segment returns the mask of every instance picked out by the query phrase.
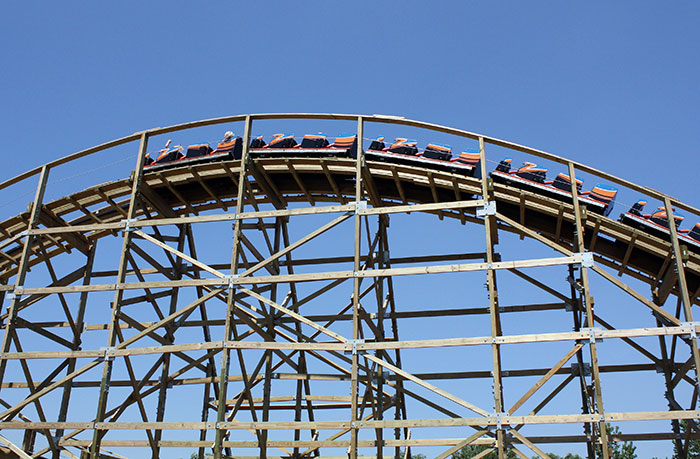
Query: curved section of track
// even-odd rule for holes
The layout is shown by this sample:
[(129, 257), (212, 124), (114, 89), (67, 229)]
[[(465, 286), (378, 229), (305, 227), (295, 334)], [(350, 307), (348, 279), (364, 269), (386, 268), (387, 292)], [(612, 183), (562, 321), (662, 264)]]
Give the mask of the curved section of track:
[[(252, 160), (251, 177), (256, 200), (282, 206), (289, 202), (305, 202), (313, 205), (318, 202), (347, 203), (354, 192), (354, 160), (340, 159), (287, 158)], [(145, 174), (146, 190), (144, 196), (154, 214), (183, 217), (203, 211), (235, 207), (235, 181), (239, 168), (237, 160), (217, 163), (178, 167)], [(46, 234), (51, 229), (69, 227), (74, 229), (42, 242), (46, 255), (51, 256), (74, 248), (86, 252), (86, 241), (113, 233), (109, 231), (93, 231), (90, 225), (95, 222), (114, 223), (113, 230), (122, 229), (130, 188), (130, 179), (123, 179), (90, 188), (46, 204), (40, 220)], [(586, 249), (595, 253), (597, 261), (648, 283), (657, 290), (668, 268), (672, 250), (671, 243), (607, 217), (589, 213), (586, 221)], [(480, 194), (480, 180), (442, 171), (378, 162), (368, 162), (366, 170), (370, 205), (383, 206), (452, 202)], [(498, 211), (553, 241), (572, 242), (574, 217), (573, 206), (527, 191), (494, 183)], [(649, 188), (613, 176), (584, 165), (537, 150), (501, 140), (457, 129), (395, 117), (367, 116), (362, 120), (418, 127), (473, 139), (483, 139), (485, 143), (504, 147), (566, 165), (573, 164), (575, 169), (639, 192), (653, 199), (663, 200), (668, 197), (675, 207), (700, 216), (698, 209)], [(22, 245), (19, 237), (27, 228), (28, 212), (0, 222), (0, 278), (6, 279), (15, 274)], [(109, 148), (139, 139), (142, 133), (136, 133), (54, 161), (46, 166), (54, 167)], [(149, 135), (163, 134), (191, 128), (244, 120), (245, 115), (189, 123), (145, 131)], [(357, 119), (358, 115), (309, 114), (249, 115), (252, 119)], [(689, 291), (694, 293), (700, 286), (700, 255), (690, 252), (686, 264)], [(473, 209), (466, 211), (431, 210), (430, 212), (479, 223)], [(36, 168), (0, 184), (1, 189), (38, 174), (42, 168)], [(41, 262), (38, 250), (34, 250), (30, 265)], [(523, 232), (503, 224), (502, 229)], [(695, 295), (693, 303), (700, 301)]]

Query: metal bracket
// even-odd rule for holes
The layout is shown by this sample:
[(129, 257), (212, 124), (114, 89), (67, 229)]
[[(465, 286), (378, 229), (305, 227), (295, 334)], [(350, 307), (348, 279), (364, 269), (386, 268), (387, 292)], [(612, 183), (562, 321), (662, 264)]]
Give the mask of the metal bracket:
[(126, 232), (130, 232), (136, 230), (136, 228), (131, 225), (138, 220), (134, 219), (125, 219), (120, 222), (125, 225), (123, 231)]
[(595, 267), (594, 266), (594, 262), (593, 253), (591, 252), (578, 252), (580, 253), (575, 253), (572, 255), (576, 256), (580, 256), (581, 258), (581, 263), (580, 263), (582, 267), (591, 268)]
[[(586, 333), (586, 330), (589, 334), (589, 340), (591, 344), (595, 343), (596, 341), (595, 333), (603, 330), (599, 327), (583, 327), (579, 330)], [(600, 338), (597, 340), (602, 343), (604, 339)]]
[(502, 418), (508, 416), (509, 414), (505, 412), (497, 412), (493, 413), (493, 417), (495, 417), (496, 421), (496, 430), (501, 430), (503, 429), (503, 425)]
[(227, 284), (226, 284), (229, 290), (234, 288), (234, 280), (240, 277), (239, 276), (238, 274), (229, 274), (231, 275), (226, 275), (223, 279), (227, 280)]
[(680, 326), (685, 327), (689, 327), (690, 329), (690, 335), (682, 335), (687, 337), (689, 338), (696, 339), (697, 339), (697, 337), (696, 326), (700, 325), (700, 322), (695, 321), (697, 322), (682, 322), (681, 321)]
[(366, 210), (368, 207), (368, 202), (366, 201), (359, 201), (355, 202), (355, 211), (356, 215), (361, 210)]
[[(345, 355), (354, 355), (358, 354), (357, 345), (358, 344), (364, 344), (366, 340), (362, 339), (353, 340), (355, 339), (351, 340), (347, 340), (346, 344), (350, 344), (352, 347), (350, 351), (344, 351)], [(367, 352), (363, 350), (359, 353), (363, 354)]]
[(482, 217), (496, 215), (496, 202), (494, 201), (489, 201), (485, 203), (483, 207), (479, 208), (476, 209), (476, 214), (478, 217)]
[(114, 359), (114, 355), (110, 355), (109, 352), (115, 350), (115, 347), (111, 346), (113, 347), (104, 347), (100, 348), (100, 352), (104, 352), (103, 358), (102, 356), (103, 361), (110, 361)]

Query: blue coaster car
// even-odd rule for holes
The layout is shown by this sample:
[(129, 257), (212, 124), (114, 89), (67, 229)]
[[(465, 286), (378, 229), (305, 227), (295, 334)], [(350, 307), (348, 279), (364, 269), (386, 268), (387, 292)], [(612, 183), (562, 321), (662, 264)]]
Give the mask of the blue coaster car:
[[(643, 213), (644, 206), (648, 203), (644, 200), (639, 200), (625, 213), (620, 215), (619, 221), (628, 225), (642, 230), (650, 234), (660, 237), (665, 240), (670, 241), (671, 236), (668, 219), (668, 215), (664, 207), (658, 207), (655, 212), (648, 214)], [(700, 224), (696, 224), (691, 230), (683, 230), (679, 228), (684, 219), (683, 215), (679, 214), (674, 211), (673, 216), (679, 242), (684, 243), (695, 252), (700, 252)]]
[[(561, 173), (553, 180), (547, 182), (546, 177), (547, 169), (542, 168), (531, 162), (524, 162), (522, 167), (514, 171), (511, 171), (512, 158), (506, 158), (500, 162), (491, 175), (494, 181), (524, 189), (533, 191), (539, 194), (569, 203), (573, 202), (573, 198), (570, 177), (566, 174)], [(577, 178), (576, 183), (579, 203), (585, 205), (593, 212), (607, 216), (611, 212), (617, 192), (616, 188), (600, 184), (596, 185), (591, 191), (581, 191), (583, 182)]]
[(329, 143), (324, 135), (314, 135), (308, 134), (304, 136), (299, 147), (302, 148), (308, 148), (312, 149), (319, 148), (324, 148), (328, 147)]
[(433, 143), (427, 145), (424, 151), (419, 155), (425, 158), (438, 159), (438, 160), (449, 161), (452, 157), (451, 151), (451, 147), (447, 145), (439, 144), (431, 144)]
[(414, 156), (418, 154), (417, 141), (409, 139), (403, 138), (396, 138), (394, 143), (385, 150), (389, 152), (401, 154), (405, 155)]

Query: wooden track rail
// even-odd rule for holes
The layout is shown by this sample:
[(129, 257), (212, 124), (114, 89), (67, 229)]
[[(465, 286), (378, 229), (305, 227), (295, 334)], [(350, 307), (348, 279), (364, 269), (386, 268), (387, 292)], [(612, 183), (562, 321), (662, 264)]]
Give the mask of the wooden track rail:
[[(700, 210), (654, 190), (552, 154), (467, 131), (392, 116), (336, 114), (252, 114), (211, 119), (143, 131), (65, 157), (0, 183), (0, 197), (18, 183), (39, 178), (34, 200), (26, 212), (0, 221), (0, 291), (3, 334), (0, 358), (0, 441), (19, 457), (114, 457), (111, 449), (138, 451), (134, 456), (160, 457), (162, 448), (185, 448), (216, 457), (396, 457), (420, 450), (445, 458), (468, 444), (488, 445), (503, 459), (511, 450), (522, 457), (549, 457), (542, 449), (559, 442), (585, 445), (579, 454), (608, 457), (610, 441), (666, 441), (683, 454), (690, 439), (700, 437), (697, 406), (700, 357), (692, 305), (700, 303), (700, 255), (685, 247), (674, 229), (668, 241), (589, 211), (576, 200), (566, 203), (488, 180), (488, 149), (494, 145), (564, 165), (572, 179), (582, 172), (663, 202), (671, 222), (675, 208), (700, 218)], [(384, 123), (449, 134), (479, 142), (482, 179), (439, 170), (366, 159), (360, 142), (355, 158), (254, 158), (247, 149), (257, 121), (287, 119), (356, 121), (360, 140), (368, 123)], [(233, 121), (244, 123), (243, 159), (185, 165), (151, 171), (143, 167), (150, 137)], [(479, 252), (391, 256), (390, 216), (408, 213), (433, 214), (437, 220), (452, 219), (473, 235), (474, 223), (483, 226)], [(57, 200), (43, 202), (51, 170), (111, 148), (137, 143), (138, 156), (132, 176), (80, 190)], [(476, 274), (485, 276), (486, 301), (456, 308), (404, 309), (397, 299), (404, 276), (418, 276), (425, 282), (444, 274), (465, 279)], [(605, 375), (639, 373), (664, 382), (667, 409), (608, 409)], [(440, 354), (450, 350), (488, 349), (489, 368), (456, 366), (450, 371), (416, 371), (402, 362), (417, 348)], [(407, 320), (463, 320), (485, 316), (489, 325), (457, 337), (422, 339), (398, 335), (399, 324)], [(610, 285), (639, 309), (640, 314), (617, 328), (595, 306), (592, 278)], [(569, 313), (569, 329), (534, 333), (510, 333), (504, 316), (515, 313), (548, 315)], [(501, 304), (498, 288), (517, 278), (551, 302)], [(536, 241), (543, 250), (539, 258), (500, 253), (495, 248), (507, 233)], [(301, 257), (303, 250), (342, 227), (352, 236), (352, 254), (328, 246), (323, 254)], [(504, 354), (534, 344), (544, 349), (551, 366), (524, 362), (522, 368), (504, 368)], [(232, 229), (217, 258), (197, 253), (207, 251), (207, 226), (224, 223)], [(612, 363), (600, 342), (605, 338), (635, 352), (639, 360)], [(641, 434), (609, 435), (607, 424), (634, 421), (659, 429)], [(460, 386), (468, 381), (488, 381), (492, 388), (487, 404)], [(295, 240), (291, 229), (305, 215), (326, 222)], [(188, 402), (187, 419), (172, 419), (179, 390), (186, 390)], [(537, 278), (537, 267), (560, 271), (569, 283)], [(577, 429), (542, 435), (537, 424)], [(116, 241), (110, 264), (100, 248)], [(321, 300), (327, 309), (311, 309)], [(651, 294), (638, 290), (646, 283)]]

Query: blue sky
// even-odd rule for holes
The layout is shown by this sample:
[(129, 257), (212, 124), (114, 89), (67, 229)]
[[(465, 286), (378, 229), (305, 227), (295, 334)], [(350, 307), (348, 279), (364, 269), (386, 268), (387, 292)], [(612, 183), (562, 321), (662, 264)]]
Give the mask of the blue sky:
[[(698, 75), (700, 71), (700, 5), (692, 2), (480, 2), (232, 2), (65, 2), (6, 2), (0, 5), (0, 82), (0, 136), (5, 158), (1, 180), (81, 149), (148, 128), (225, 115), (270, 112), (330, 112), (397, 115), (457, 127), (549, 151), (670, 194), (694, 206), (700, 205), (695, 193), (700, 148)], [(637, 199), (630, 194), (622, 200), (626, 205)], [(664, 454), (663, 447), (642, 455)]]

